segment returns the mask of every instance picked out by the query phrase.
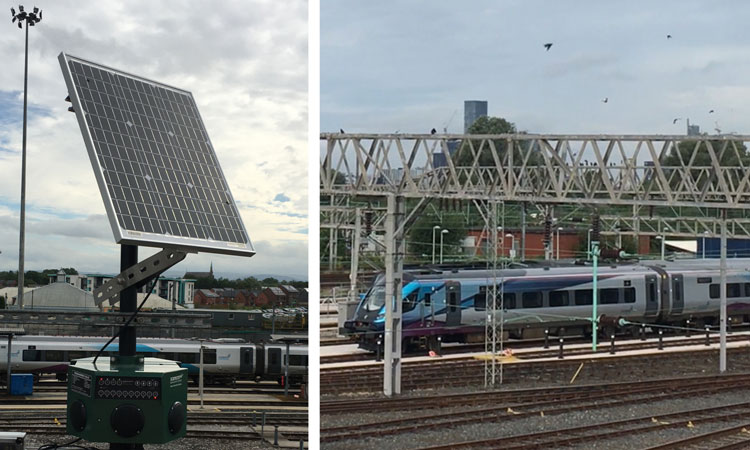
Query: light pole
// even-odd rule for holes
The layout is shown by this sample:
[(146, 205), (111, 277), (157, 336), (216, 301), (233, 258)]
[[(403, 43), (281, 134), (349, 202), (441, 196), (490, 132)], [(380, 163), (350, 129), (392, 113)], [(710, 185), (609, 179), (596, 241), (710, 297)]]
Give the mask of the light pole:
[(587, 238), (587, 260), (590, 260), (591, 258), (591, 234), (593, 230), (594, 229), (588, 229)]
[(665, 257), (665, 237), (662, 235), (658, 236), (655, 238), (661, 241), (661, 260), (663, 261)]
[(29, 26), (35, 26), (42, 18), (42, 11), (35, 7), (31, 13), (25, 12), (23, 6), (19, 5), (19, 11), (17, 14), (14, 8), (11, 8), (12, 18), (12, 23), (18, 21), (18, 27), (23, 28), (22, 22), (26, 22), (25, 43), (24, 89), (23, 129), (22, 142), (22, 163), (21, 186), (20, 225), (19, 259), (18, 282), (18, 292), (17, 296), (19, 309), (23, 309), (24, 267), (25, 225), (25, 212), (26, 158), (27, 124), (27, 96), (28, 74), (28, 30)]
[(702, 242), (702, 259), (705, 259), (705, 253), (706, 255), (705, 247), (705, 243), (706, 237), (709, 233), (708, 231), (704, 231), (703, 233)]
[(438, 231), (441, 227), (437, 225), (434, 225), (432, 229), (432, 263), (434, 266), (435, 262), (435, 242), (436, 238), (435, 233), (437, 229)]
[(511, 249), (509, 253), (509, 254), (511, 261), (514, 259), (515, 255), (515, 238), (513, 234), (509, 233), (504, 236), (511, 238)]
[(445, 234), (449, 233), (449, 230), (445, 229), (444, 228), (441, 232), (440, 239), (440, 264), (444, 263), (443, 262), (443, 239)]
[(559, 260), (560, 258), (560, 231), (564, 230), (563, 229), (563, 227), (558, 227), (556, 231), (557, 231), (556, 236), (556, 248), (557, 258), (555, 259)]

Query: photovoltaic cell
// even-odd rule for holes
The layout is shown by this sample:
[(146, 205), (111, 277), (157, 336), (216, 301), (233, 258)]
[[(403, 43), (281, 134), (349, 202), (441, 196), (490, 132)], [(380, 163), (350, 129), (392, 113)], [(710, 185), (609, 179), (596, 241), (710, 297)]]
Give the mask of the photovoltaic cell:
[(250, 256), (255, 253), (245, 229), (191, 93), (185, 91), (61, 53), (59, 58), (70, 96), (97, 178), (117, 242), (141, 245), (182, 247), (194, 250)]

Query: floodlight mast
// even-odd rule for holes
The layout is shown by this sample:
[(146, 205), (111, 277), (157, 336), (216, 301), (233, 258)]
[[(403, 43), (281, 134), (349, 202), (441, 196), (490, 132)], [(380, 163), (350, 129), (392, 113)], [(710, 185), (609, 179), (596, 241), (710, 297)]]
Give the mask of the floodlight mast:
[(25, 197), (26, 175), (26, 153), (27, 131), (27, 96), (28, 74), (28, 28), (41, 21), (42, 17), (42, 11), (35, 7), (31, 13), (25, 12), (23, 6), (19, 4), (19, 11), (17, 14), (14, 8), (11, 8), (12, 18), (12, 23), (18, 22), (18, 27), (23, 28), (22, 22), (26, 22), (25, 41), (24, 89), (23, 124), (22, 153), (21, 195), (20, 216), (19, 261), (18, 278), (18, 292), (17, 296), (19, 309), (23, 308), (24, 266), (25, 230)]

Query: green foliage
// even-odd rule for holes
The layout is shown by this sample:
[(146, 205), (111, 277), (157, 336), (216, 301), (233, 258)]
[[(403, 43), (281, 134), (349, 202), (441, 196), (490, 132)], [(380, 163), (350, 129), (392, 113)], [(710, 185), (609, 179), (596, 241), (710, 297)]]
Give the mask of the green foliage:
[[(508, 165), (506, 158), (513, 157), (513, 166), (521, 166), (526, 159), (528, 166), (535, 166), (541, 162), (541, 157), (536, 148), (531, 148), (531, 141), (519, 140), (513, 140), (512, 155), (508, 155), (509, 140), (505, 139), (486, 140), (474, 139), (469, 139), (462, 141), (454, 157), (455, 164), (460, 167), (467, 166), (473, 166), (478, 154), (478, 166), (483, 167), (496, 167), (496, 158), (504, 166)], [(522, 134), (526, 132), (518, 132), (515, 124), (499, 117), (482, 116), (469, 127), (467, 134), (477, 135)]]
[(260, 280), (251, 276), (243, 279), (230, 280), (226, 278), (197, 278), (195, 285), (195, 289), (230, 288), (238, 289), (259, 290), (264, 287), (286, 285), (291, 285), (297, 288), (306, 288), (308, 283), (304, 281), (293, 281), (279, 280), (270, 277)]
[[(460, 252), (462, 240), (467, 236), (467, 225), (463, 214), (455, 211), (446, 211), (436, 212), (430, 209), (418, 217), (409, 230), (407, 241), (409, 254), (419, 261), (431, 263), (432, 259), (432, 249), (433, 227), (437, 225), (450, 231), (443, 235), (443, 245), (444, 261), (452, 260)], [(435, 247), (436, 263), (439, 262), (441, 230), (435, 230)]]
[[(708, 148), (709, 144), (717, 156), (721, 165), (727, 167), (738, 167), (729, 173), (729, 177), (736, 187), (741, 180), (750, 165), (750, 154), (747, 148), (743, 143), (735, 141), (711, 140), (707, 141), (681, 141), (676, 148), (672, 147), (668, 156), (661, 161), (662, 166), (674, 166), (678, 167), (690, 164), (696, 167), (709, 167), (708, 172), (701, 169), (691, 169), (691, 177), (696, 180), (697, 188), (701, 190), (708, 184), (717, 183), (716, 173), (712, 168), (713, 163)], [(667, 169), (664, 174), (668, 177), (671, 186), (677, 186), (682, 180), (676, 177), (671, 179)]]

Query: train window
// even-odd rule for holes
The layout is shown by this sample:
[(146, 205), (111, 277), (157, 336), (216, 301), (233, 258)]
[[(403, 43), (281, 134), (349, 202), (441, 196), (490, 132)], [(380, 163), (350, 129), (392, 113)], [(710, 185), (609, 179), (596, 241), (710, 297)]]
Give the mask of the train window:
[(234, 313), (230, 313), (229, 315), (228, 313), (228, 320), (234, 320)]
[(515, 293), (504, 293), (503, 298), (503, 308), (506, 309), (515, 309), (516, 307), (516, 302)]
[(474, 304), (475, 310), (485, 310), (487, 301), (487, 286), (480, 286), (478, 293), (474, 295)]
[(575, 305), (591, 305), (593, 302), (593, 291), (590, 289), (586, 289), (582, 290), (576, 290), (574, 296), (575, 294)]
[(303, 355), (290, 355), (290, 365), (293, 366), (303, 366), (304, 364), (304, 360)]
[(635, 288), (629, 287), (631, 288), (628, 288), (624, 289), (624, 302), (627, 303), (635, 303)]
[(44, 360), (47, 361), (64, 361), (64, 352), (59, 350), (46, 350), (44, 356)]
[(245, 351), (243, 356), (244, 358), (244, 363), (248, 365), (251, 364), (251, 352), (249, 351)]
[(71, 361), (87, 357), (87, 352), (81, 351), (71, 351), (69, 352), (68, 353), (68, 360)]
[(41, 361), (41, 351), (39, 350), (29, 349), (25, 349), (22, 353), (22, 360), (25, 361)]
[(711, 299), (718, 299), (720, 296), (720, 285), (718, 284), (713, 284), (709, 285), (709, 295)]
[(619, 302), (619, 289), (614, 289), (610, 288), (608, 289), (602, 289), (598, 292), (600, 292), (600, 298), (598, 302), (601, 304), (615, 304)]
[(745, 292), (744, 296), (746, 297), (750, 297), (750, 283), (745, 283), (744, 286)]
[(275, 365), (279, 364), (279, 353), (277, 352), (269, 352), (271, 351), (268, 352), (269, 358), (269, 364)]
[(569, 306), (569, 291), (549, 291), (549, 306), (552, 307)]
[(199, 362), (198, 359), (199, 358), (198, 353), (177, 353), (177, 360), (183, 363), (195, 364)]
[(738, 283), (728, 283), (727, 286), (727, 296), (728, 298), (732, 298), (741, 297), (741, 285)]
[(538, 292), (526, 292), (522, 293), (522, 308), (535, 308), (542, 307), (543, 298), (542, 293), (537, 291)]
[(425, 306), (427, 306), (427, 307), (431, 306), (432, 293), (428, 293), (425, 293)]
[(203, 354), (203, 360), (204, 364), (216, 364), (217, 359), (216, 350), (217, 349), (204, 349)]
[(657, 296), (656, 285), (655, 281), (648, 281), (648, 285), (647, 296), (648, 294), (647, 302), (656, 302), (657, 300)]
[(417, 289), (414, 291), (405, 298), (402, 304), (402, 312), (407, 312), (413, 310), (417, 305), (418, 296), (419, 290)]

